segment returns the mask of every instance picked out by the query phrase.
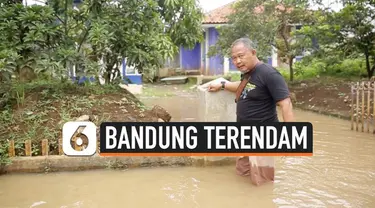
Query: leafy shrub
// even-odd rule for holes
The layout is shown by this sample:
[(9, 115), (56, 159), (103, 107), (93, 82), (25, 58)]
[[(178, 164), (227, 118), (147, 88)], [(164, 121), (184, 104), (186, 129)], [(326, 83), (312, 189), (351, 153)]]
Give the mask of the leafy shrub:
[(296, 79), (310, 78), (315, 77), (318, 75), (322, 74), (326, 67), (326, 65), (324, 62), (318, 61), (312, 61), (311, 64), (307, 65), (306, 66), (304, 62), (296, 62), (294, 65), (294, 71)]
[(320, 76), (330, 76), (346, 78), (351, 77), (362, 77), (366, 76), (365, 60), (361, 58), (347, 59), (341, 60), (338, 58), (330, 57), (330, 59), (326, 58), (317, 59), (313, 59), (307, 58), (299, 62), (297, 62), (293, 65), (295, 78), (296, 80), (301, 79), (306, 79), (315, 77)]
[(338, 63), (328, 66), (327, 69), (326, 74), (329, 75), (333, 76), (346, 77), (350, 77), (354, 76), (359, 77), (366, 76), (366, 69), (365, 60), (357, 58), (358, 59), (346, 59), (341, 62), (342, 63)]

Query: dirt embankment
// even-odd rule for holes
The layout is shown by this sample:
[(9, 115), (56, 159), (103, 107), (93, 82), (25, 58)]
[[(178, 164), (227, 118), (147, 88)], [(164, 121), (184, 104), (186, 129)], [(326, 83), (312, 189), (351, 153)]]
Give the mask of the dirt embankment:
[(309, 80), (298, 82), (299, 83), (290, 84), (290, 91), (294, 93), (296, 99), (295, 106), (306, 110), (311, 110), (317, 112), (338, 116), (346, 119), (350, 119), (352, 97), (351, 96), (351, 82), (346, 80), (330, 79), (317, 79), (313, 80)]
[(15, 149), (16, 156), (25, 156), (25, 140), (30, 140), (32, 145), (31, 151), (33, 156), (41, 155), (41, 141), (48, 138), (49, 144), (49, 155), (54, 155), (58, 154), (58, 139), (61, 138), (62, 131), (62, 127), (65, 122), (79, 119), (93, 121), (98, 127), (102, 121), (125, 121), (134, 122), (157, 121), (161, 118), (167, 121), (170, 119), (170, 115), (165, 115), (164, 109), (160, 108), (151, 109), (146, 107), (132, 94), (118, 86), (81, 86), (74, 84), (57, 84), (46, 83), (42, 84), (34, 84), (26, 85), (21, 87), (17, 86), (9, 89), (9, 93), (2, 93), (11, 98), (7, 100), (7, 106), (1, 107), (0, 122), (0, 146), (5, 148), (0, 148), (0, 156), (6, 154), (9, 140), (15, 140)]

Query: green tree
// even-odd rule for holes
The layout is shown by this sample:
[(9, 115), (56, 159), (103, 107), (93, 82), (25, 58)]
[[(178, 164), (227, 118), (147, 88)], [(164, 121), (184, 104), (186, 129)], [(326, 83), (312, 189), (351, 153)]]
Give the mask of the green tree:
[(192, 49), (197, 42), (201, 42), (203, 39), (203, 30), (201, 25), (203, 18), (203, 13), (196, 0), (158, 0), (158, 4), (159, 12), (164, 23), (165, 27), (165, 31), (168, 35), (173, 43), (177, 46), (183, 46)]
[(8, 5), (0, 5), (0, 29), (2, 33), (0, 37), (0, 71), (3, 74), (12, 74), (21, 79), (28, 79), (33, 77), (43, 69), (38, 67), (42, 63), (41, 60), (44, 59), (46, 54), (53, 56), (56, 52), (61, 41), (62, 36), (61, 31), (55, 21), (53, 14), (53, 10), (47, 7), (35, 5), (29, 7), (25, 7), (21, 4), (12, 4)]
[[(262, 0), (242, 0), (234, 3), (233, 8), (234, 12), (228, 16), (228, 24), (224, 26), (219, 27), (218, 31), (220, 35), (216, 44), (210, 47), (208, 55), (211, 56), (218, 54), (225, 56), (230, 56), (230, 47), (233, 41), (242, 37), (247, 37), (254, 41), (257, 46), (257, 50), (258, 56), (262, 59), (264, 59), (271, 54), (272, 43), (277, 30), (277, 23), (269, 16), (268, 13), (274, 5), (273, 3), (261, 1)], [(258, 12), (257, 8), (261, 7), (264, 6), (267, 14)]]
[(290, 0), (268, 1), (265, 2), (260, 0), (241, 0), (234, 5), (235, 12), (228, 17), (230, 25), (221, 27), (219, 30), (220, 36), (219, 40), (215, 46), (210, 49), (210, 55), (220, 54), (228, 56), (230, 44), (236, 39), (242, 37), (247, 37), (251, 39), (256, 43), (258, 54), (261, 59), (266, 59), (267, 56), (271, 55), (272, 46), (276, 48), (281, 57), (285, 57), (289, 65), (290, 71), (290, 80), (293, 81), (293, 60), (296, 56), (301, 54), (303, 50), (303, 43), (304, 39), (299, 38), (291, 29), (294, 24), (306, 25), (305, 24), (310, 24), (312, 12), (308, 10), (309, 4), (307, 0)]
[[(68, 6), (68, 16), (73, 16), (67, 25), (68, 18), (62, 21), (69, 37), (68, 39), (78, 44), (77, 52), (80, 52), (82, 45), (86, 45), (86, 52), (98, 62), (104, 72), (105, 82), (109, 82), (110, 78), (114, 71), (119, 71), (120, 62), (124, 56), (127, 58), (127, 63), (136, 67), (141, 73), (153, 71), (162, 65), (167, 58), (173, 57), (180, 45), (191, 48), (194, 44), (202, 39), (202, 33), (200, 25), (202, 18), (202, 14), (200, 9), (194, 0), (183, 1), (181, 0), (169, 0), (163, 1), (145, 0), (141, 1), (135, 0), (120, 0), (115, 2), (107, 0), (89, 0), (80, 5), (77, 10), (73, 10)], [(57, 14), (66, 16), (66, 12), (60, 8), (65, 5), (67, 0), (63, 3), (59, 0), (50, 0)]]
[(66, 76), (68, 70), (72, 67), (84, 68), (86, 74), (92, 73), (97, 74), (103, 71), (107, 83), (109, 83), (111, 75), (119, 69), (122, 58), (126, 57), (129, 64), (135, 66), (142, 73), (155, 70), (163, 64), (168, 57), (173, 57), (179, 46), (191, 48), (202, 39), (203, 32), (200, 26), (203, 15), (195, 0), (161, 0), (157, 1), (153, 0), (88, 0), (74, 7), (73, 0), (47, 0), (47, 6), (35, 6), (25, 7), (20, 3), (0, 5), (1, 13), (0, 27), (3, 32), (0, 45), (0, 71), (12, 70), (18, 73), (19, 69), (26, 65), (35, 69), (59, 69), (61, 74)]
[(304, 28), (300, 32), (305, 35), (311, 37), (313, 36), (318, 38), (319, 44), (323, 49), (336, 50), (341, 50), (346, 57), (358, 53), (362, 53), (366, 63), (367, 77), (372, 78), (375, 68), (375, 26), (374, 22), (375, 16), (375, 1), (371, 0), (358, 0), (354, 1), (348, 0), (342, 1), (344, 6), (340, 11), (336, 12), (328, 10), (320, 12), (320, 14), (313, 25)]

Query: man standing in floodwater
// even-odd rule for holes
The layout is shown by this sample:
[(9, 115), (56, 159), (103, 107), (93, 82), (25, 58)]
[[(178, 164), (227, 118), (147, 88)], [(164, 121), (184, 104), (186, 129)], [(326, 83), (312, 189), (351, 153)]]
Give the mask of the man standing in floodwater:
[[(236, 93), (237, 113), (237, 122), (279, 122), (277, 114), (277, 106), (280, 107), (284, 122), (293, 122), (294, 118), (289, 89), (282, 75), (276, 69), (269, 65), (261, 62), (256, 55), (256, 51), (251, 40), (247, 38), (240, 38), (233, 42), (231, 49), (232, 61), (241, 73), (241, 81), (235, 82), (224, 82), (217, 84), (212, 84), (208, 86), (208, 92), (215, 92), (221, 90), (227, 90)], [(238, 157), (236, 165), (237, 174), (250, 177), (253, 184), (260, 185), (268, 181), (274, 181), (274, 165), (274, 157)]]
[(261, 62), (256, 55), (256, 51), (253, 46), (253, 42), (247, 38), (240, 38), (233, 42), (231, 47), (232, 61), (241, 73), (241, 81), (233, 82), (223, 82), (219, 84), (213, 84), (208, 86), (208, 92), (215, 92), (221, 90), (227, 90), (236, 93), (242, 80), (248, 76), (249, 76), (248, 81), (242, 91), (238, 101), (237, 102), (237, 121), (240, 122), (245, 121), (268, 122), (278, 122), (277, 110), (276, 107), (280, 107), (284, 122), (290, 122), (294, 121), (294, 117), (293, 112), (289, 89), (283, 77), (276, 69), (269, 65)]

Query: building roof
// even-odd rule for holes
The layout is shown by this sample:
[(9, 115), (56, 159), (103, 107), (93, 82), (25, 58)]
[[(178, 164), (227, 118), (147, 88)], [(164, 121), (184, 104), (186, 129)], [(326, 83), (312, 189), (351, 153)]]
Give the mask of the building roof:
[(228, 21), (227, 17), (231, 14), (232, 14), (233, 10), (232, 5), (236, 2), (234, 1), (227, 4), (210, 11), (207, 13), (206, 13), (203, 21), (202, 24), (220, 24), (227, 23)]
[[(227, 17), (235, 11), (233, 7), (234, 5), (238, 0), (235, 0), (231, 2), (215, 9), (210, 11), (209, 12), (205, 14), (202, 24), (223, 24), (228, 23), (228, 19)], [(255, 9), (255, 13), (260, 13), (264, 10), (263, 6), (261, 6), (256, 8)], [(284, 10), (286, 8), (282, 5), (279, 5), (275, 7), (280, 10)], [(288, 9), (289, 11), (291, 10), (289, 9)]]

